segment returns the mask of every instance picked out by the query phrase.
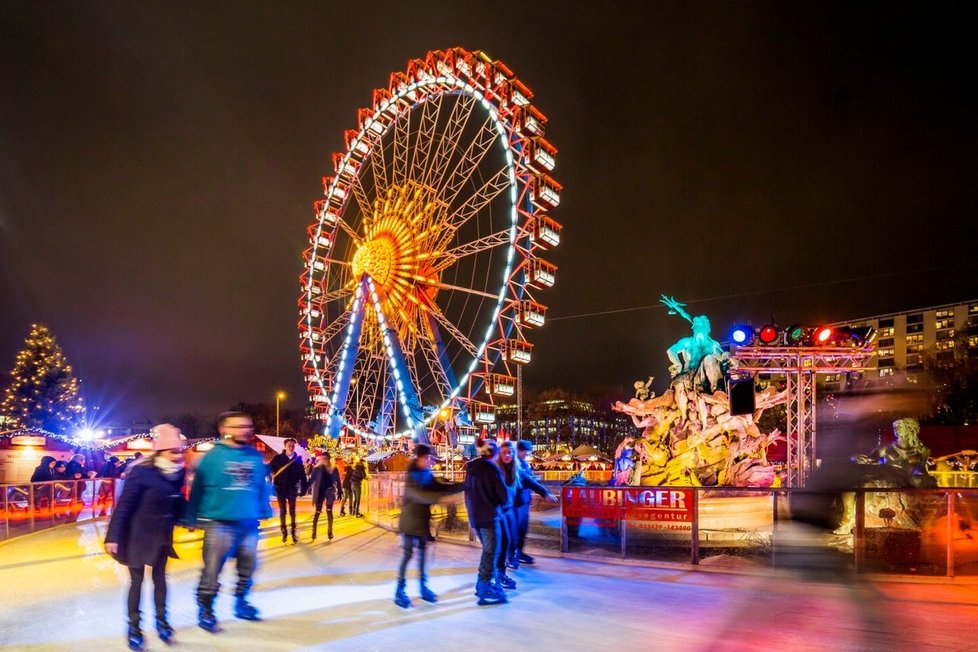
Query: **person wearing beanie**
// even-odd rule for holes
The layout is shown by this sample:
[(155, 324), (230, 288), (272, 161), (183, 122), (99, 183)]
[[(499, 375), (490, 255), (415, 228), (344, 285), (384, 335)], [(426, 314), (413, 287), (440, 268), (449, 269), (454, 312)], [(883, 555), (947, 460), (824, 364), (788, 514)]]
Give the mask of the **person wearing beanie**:
[(319, 455), (317, 464), (313, 467), (309, 481), (312, 488), (312, 499), (315, 511), (312, 532), (312, 541), (316, 541), (318, 525), (324, 502), (326, 503), (327, 517), (327, 536), (330, 541), (334, 538), (333, 529), (334, 516), (333, 511), (334, 501), (338, 498), (342, 501), (344, 496), (342, 483), (338, 469), (332, 462), (331, 456), (327, 451)]
[(517, 443), (517, 457), (516, 461), (520, 484), (514, 500), (514, 507), (516, 518), (516, 535), (510, 549), (510, 557), (507, 563), (511, 568), (518, 569), (521, 563), (530, 565), (534, 563), (534, 559), (523, 551), (528, 530), (530, 509), (532, 500), (532, 493), (536, 493), (549, 502), (554, 503), (558, 502), (557, 497), (538, 481), (526, 459), (527, 455), (532, 451), (532, 441), (522, 440)]
[(261, 453), (254, 448), (254, 424), (251, 415), (235, 411), (223, 413), (218, 419), (218, 431), (221, 439), (200, 461), (192, 484), (185, 521), (189, 528), (200, 526), (204, 529), (203, 560), (204, 564), (197, 589), (198, 625), (207, 632), (215, 633), (219, 630), (213, 606), (219, 590), (219, 579), (222, 568), (231, 557), (235, 557), (238, 580), (235, 593), (234, 613), (237, 618), (254, 621), (260, 620), (259, 610), (247, 600), (257, 563), (257, 549), (260, 521), (272, 516), (267, 466)]
[(399, 567), (394, 602), (403, 609), (411, 606), (411, 602), (405, 592), (407, 567), (412, 557), (414, 547), (418, 548), (418, 564), (421, 600), (431, 603), (437, 602), (437, 595), (427, 586), (426, 563), (426, 549), (430, 536), (431, 506), (446, 496), (462, 492), (465, 487), (460, 483), (445, 483), (436, 479), (431, 471), (432, 453), (430, 446), (418, 443), (415, 449), (415, 456), (407, 471), (398, 528), (402, 538), (402, 556)]
[(173, 529), (185, 505), (183, 490), (185, 476), (183, 447), (188, 443), (179, 429), (169, 424), (161, 424), (150, 431), (155, 435), (152, 455), (144, 458), (131, 466), (117, 505), (112, 514), (105, 540), (105, 551), (120, 563), (128, 567), (131, 580), (127, 598), (128, 624), (127, 641), (131, 649), (142, 649), (143, 643), (140, 621), (140, 596), (146, 566), (152, 567), (156, 629), (162, 641), (169, 643), (175, 631), (168, 623), (166, 605), (166, 565), (169, 557), (177, 557), (173, 548)]
[(482, 547), (475, 592), (479, 605), (498, 604), (507, 602), (507, 598), (502, 588), (493, 582), (497, 557), (499, 553), (501, 507), (506, 504), (508, 497), (500, 469), (495, 463), (499, 448), (494, 441), (480, 438), (477, 442), (478, 456), (467, 463), (464, 485), (466, 505), (470, 527), (476, 531)]

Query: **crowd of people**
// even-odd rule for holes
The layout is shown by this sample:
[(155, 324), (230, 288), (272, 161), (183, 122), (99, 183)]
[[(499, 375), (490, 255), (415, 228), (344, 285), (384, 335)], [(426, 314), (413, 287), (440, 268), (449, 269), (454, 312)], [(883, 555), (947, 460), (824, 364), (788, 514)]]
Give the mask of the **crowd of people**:
[(523, 551), (529, 522), (530, 494), (534, 492), (550, 502), (557, 502), (557, 498), (536, 479), (525, 457), (533, 446), (527, 441), (498, 443), (487, 439), (478, 441), (478, 456), (467, 464), (464, 483), (445, 483), (435, 479), (430, 469), (432, 458), (430, 446), (419, 444), (407, 473), (399, 523), (403, 553), (399, 567), (394, 602), (405, 609), (412, 606), (406, 592), (405, 572), (413, 553), (417, 549), (421, 600), (436, 603), (437, 597), (428, 587), (425, 567), (427, 543), (430, 539), (430, 506), (445, 496), (464, 491), (466, 508), (470, 526), (476, 533), (482, 546), (475, 591), (480, 606), (507, 602), (506, 591), (516, 589), (516, 581), (506, 573), (508, 569), (517, 570), (521, 564), (534, 564), (534, 559)]
[[(106, 551), (129, 570), (131, 580), (127, 598), (128, 629), (127, 638), (130, 649), (142, 649), (145, 641), (141, 626), (140, 595), (146, 566), (150, 567), (154, 585), (155, 628), (161, 640), (171, 642), (174, 632), (167, 619), (166, 563), (174, 555), (173, 530), (176, 525), (203, 530), (202, 568), (196, 592), (199, 627), (213, 633), (219, 631), (214, 605), (218, 595), (220, 572), (228, 560), (234, 557), (237, 575), (234, 608), (236, 618), (260, 621), (259, 611), (248, 599), (256, 566), (260, 521), (271, 517), (271, 486), (275, 489), (283, 542), (299, 542), (295, 507), (297, 497), (311, 492), (315, 511), (311, 540), (317, 539), (319, 521), (324, 505), (327, 513), (327, 538), (333, 539), (333, 507), (335, 500), (350, 496), (350, 514), (360, 517), (360, 488), (367, 475), (366, 463), (356, 456), (342, 474), (328, 452), (320, 455), (315, 465), (306, 464), (297, 451), (297, 441), (286, 438), (283, 448), (267, 465), (262, 454), (254, 446), (255, 435), (252, 417), (242, 412), (227, 412), (218, 418), (219, 441), (204, 455), (194, 471), (188, 494), (184, 452), (187, 442), (179, 429), (167, 423), (156, 427), (152, 454), (132, 463), (124, 470), (126, 480), (109, 524), (105, 542)], [(113, 477), (124, 472), (121, 465), (110, 459), (105, 467)]]
[[(310, 493), (314, 510), (311, 539), (316, 541), (321, 514), (326, 510), (326, 538), (333, 539), (334, 503), (341, 501), (340, 515), (363, 516), (360, 510), (361, 487), (368, 474), (364, 460), (355, 457), (349, 464), (322, 452), (314, 464), (300, 456), (295, 439), (284, 440), (283, 449), (267, 463), (256, 448), (253, 419), (243, 412), (222, 413), (218, 421), (219, 441), (204, 455), (194, 471), (188, 494), (184, 451), (187, 443), (180, 430), (168, 424), (157, 425), (153, 453), (130, 465), (105, 538), (105, 550), (129, 570), (131, 582), (126, 601), (128, 618), (127, 640), (131, 649), (142, 649), (145, 640), (141, 629), (140, 596), (146, 566), (150, 567), (154, 585), (155, 628), (162, 641), (171, 642), (174, 632), (167, 618), (166, 564), (174, 556), (173, 531), (176, 525), (203, 531), (202, 566), (196, 592), (199, 626), (210, 633), (220, 631), (215, 612), (221, 571), (228, 559), (235, 558), (234, 616), (247, 620), (260, 620), (259, 610), (248, 600), (256, 568), (260, 521), (272, 517), (271, 490), (274, 486), (283, 543), (297, 543), (296, 497)], [(444, 483), (432, 474), (433, 450), (419, 443), (406, 475), (399, 525), (402, 553), (397, 572), (394, 602), (403, 609), (412, 606), (406, 591), (406, 571), (411, 560), (417, 554), (421, 600), (434, 604), (438, 599), (427, 583), (426, 554), (431, 537), (431, 506), (452, 494), (464, 492), (469, 521), (483, 547), (474, 591), (480, 606), (507, 602), (506, 591), (516, 589), (516, 581), (506, 572), (534, 562), (524, 551), (531, 493), (535, 492), (552, 503), (558, 499), (537, 480), (525, 459), (530, 442), (496, 444), (493, 440), (479, 440), (478, 457), (467, 464), (465, 483)]]

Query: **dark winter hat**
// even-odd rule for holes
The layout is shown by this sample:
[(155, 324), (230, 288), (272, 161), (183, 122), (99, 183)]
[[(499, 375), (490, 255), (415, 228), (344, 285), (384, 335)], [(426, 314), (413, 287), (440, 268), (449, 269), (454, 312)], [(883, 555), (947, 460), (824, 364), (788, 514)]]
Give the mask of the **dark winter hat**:
[(432, 450), (430, 446), (425, 444), (417, 444), (415, 448), (415, 453), (416, 457), (420, 457), (432, 454)]
[(108, 460), (109, 463), (113, 463), (114, 464), (119, 462), (120, 461), (118, 457), (116, 456), (111, 456)]
[(528, 440), (520, 440), (517, 444), (517, 450), (531, 452), (533, 447), (532, 442)]
[(477, 452), (482, 457), (491, 457), (495, 455), (498, 450), (498, 445), (496, 440), (479, 438), (476, 442)]

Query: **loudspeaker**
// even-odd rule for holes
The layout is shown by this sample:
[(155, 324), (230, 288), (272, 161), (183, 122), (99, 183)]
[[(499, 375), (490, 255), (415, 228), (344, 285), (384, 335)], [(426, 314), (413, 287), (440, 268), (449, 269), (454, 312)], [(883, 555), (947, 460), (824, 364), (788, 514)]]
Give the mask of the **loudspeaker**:
[(754, 381), (753, 377), (744, 377), (740, 378), (730, 377), (727, 382), (730, 410), (730, 415), (739, 415), (752, 414), (755, 410), (755, 400)]

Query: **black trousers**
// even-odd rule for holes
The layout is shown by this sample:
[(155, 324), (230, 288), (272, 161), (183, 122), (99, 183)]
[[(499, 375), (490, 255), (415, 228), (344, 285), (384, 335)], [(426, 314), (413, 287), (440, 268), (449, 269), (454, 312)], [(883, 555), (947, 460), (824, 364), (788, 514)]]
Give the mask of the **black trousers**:
[[(166, 620), (166, 598), (167, 594), (166, 577), (166, 566), (168, 558), (166, 550), (162, 550), (158, 558), (152, 566), (152, 576), (154, 587), (154, 600), (156, 619)], [(140, 610), (141, 592), (145, 571), (145, 566), (134, 567), (130, 565), (129, 569), (131, 581), (127, 601), (129, 624), (138, 629), (140, 621)]]
[(280, 518), (281, 530), (284, 535), (287, 531), (286, 526), (286, 507), (287, 505), (292, 527), (293, 532), (296, 528), (296, 504), (297, 494), (293, 493), (291, 495), (287, 494), (283, 495), (280, 492), (277, 497), (280, 514)]

